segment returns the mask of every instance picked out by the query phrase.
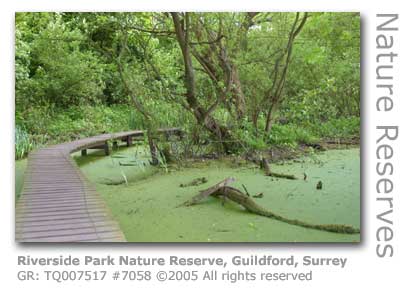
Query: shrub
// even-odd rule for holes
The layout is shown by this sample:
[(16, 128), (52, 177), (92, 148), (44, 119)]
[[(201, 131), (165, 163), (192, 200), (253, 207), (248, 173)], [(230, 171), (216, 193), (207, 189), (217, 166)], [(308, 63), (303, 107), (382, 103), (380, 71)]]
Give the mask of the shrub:
[(332, 119), (326, 122), (319, 125), (315, 124), (310, 126), (312, 132), (319, 136), (323, 138), (342, 138), (346, 139), (350, 138), (359, 137), (360, 135), (360, 117), (349, 117), (347, 118)]
[(317, 141), (317, 137), (316, 137), (309, 131), (297, 125), (292, 124), (284, 125), (279, 125), (275, 124), (272, 128), (267, 138), (267, 142), (270, 144), (290, 147), (294, 147), (299, 144), (308, 143), (312, 143)]

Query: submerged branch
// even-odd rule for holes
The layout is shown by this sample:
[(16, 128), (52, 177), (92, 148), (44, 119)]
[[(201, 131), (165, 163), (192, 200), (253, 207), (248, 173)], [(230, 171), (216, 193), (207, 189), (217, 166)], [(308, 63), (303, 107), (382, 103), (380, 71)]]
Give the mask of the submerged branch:
[(266, 176), (276, 177), (279, 178), (283, 178), (292, 180), (296, 180), (297, 178), (297, 177), (293, 175), (280, 173), (272, 172), (266, 158), (262, 158), (261, 165), (262, 168), (264, 169)]

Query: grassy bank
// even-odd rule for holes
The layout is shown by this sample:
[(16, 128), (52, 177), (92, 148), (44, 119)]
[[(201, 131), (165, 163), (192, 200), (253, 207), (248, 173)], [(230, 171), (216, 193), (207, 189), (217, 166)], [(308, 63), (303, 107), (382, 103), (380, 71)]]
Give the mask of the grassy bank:
[[(24, 158), (31, 150), (42, 146), (59, 143), (100, 134), (132, 129), (145, 129), (143, 119), (135, 113), (134, 108), (128, 105), (98, 106), (84, 106), (71, 107), (63, 110), (57, 110), (49, 108), (32, 108), (28, 111), (16, 115), (16, 126), (15, 141), (16, 159)], [(313, 143), (325, 139), (349, 139), (359, 137), (360, 131), (360, 119), (356, 117), (332, 119), (322, 123), (312, 122), (295, 123), (291, 121), (285, 124), (276, 123), (265, 137), (257, 135), (250, 130), (241, 129), (233, 135), (247, 147), (255, 149), (265, 149), (272, 145), (292, 148), (304, 143)], [(172, 121), (170, 117), (162, 116), (164, 121), (158, 121), (159, 125), (179, 126), (189, 131), (184, 125), (175, 125), (180, 121)]]
[(110, 107), (101, 105), (97, 106), (89, 106), (88, 105), (71, 107), (64, 110), (59, 109), (43, 108), (37, 107), (16, 115), (16, 134), (15, 138), (16, 156), (16, 160), (25, 157), (29, 151), (42, 146), (59, 143), (90, 136), (106, 133), (116, 132), (129, 129), (135, 127), (137, 123), (133, 108), (125, 105), (115, 105)]

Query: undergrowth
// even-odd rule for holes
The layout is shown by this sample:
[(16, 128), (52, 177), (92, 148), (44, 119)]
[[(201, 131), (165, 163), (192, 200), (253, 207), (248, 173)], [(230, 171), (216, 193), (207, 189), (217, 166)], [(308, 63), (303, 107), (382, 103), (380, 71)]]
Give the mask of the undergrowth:
[[(35, 107), (25, 112), (19, 112), (16, 116), (15, 145), (15, 159), (22, 159), (32, 150), (43, 145), (55, 144), (105, 133), (109, 133), (133, 129), (145, 129), (145, 124), (142, 117), (129, 105), (95, 106), (85, 105), (83, 106), (74, 106), (64, 110), (56, 110), (48, 108)], [(288, 148), (295, 148), (301, 144), (315, 143), (325, 139), (349, 139), (359, 137), (360, 133), (360, 117), (351, 117), (347, 118), (331, 119), (325, 122), (289, 122), (285, 124), (275, 123), (270, 132), (266, 134), (261, 131), (255, 133), (251, 125), (244, 124), (240, 127), (234, 127), (233, 137), (240, 143), (237, 153), (248, 150), (263, 150), (273, 146), (278, 146)], [(188, 131), (189, 127), (182, 125), (174, 125), (177, 121), (160, 121), (160, 124), (178, 126)], [(211, 140), (206, 131), (202, 130), (197, 134), (206, 140)], [(188, 134), (185, 140), (190, 140)], [(196, 145), (192, 141), (189, 145)]]

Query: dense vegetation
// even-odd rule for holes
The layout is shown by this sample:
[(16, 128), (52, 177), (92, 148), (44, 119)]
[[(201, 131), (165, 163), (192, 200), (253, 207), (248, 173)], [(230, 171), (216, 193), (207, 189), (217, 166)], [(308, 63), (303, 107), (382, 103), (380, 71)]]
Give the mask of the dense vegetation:
[(181, 127), (188, 133), (187, 138), (193, 144), (212, 144), (219, 152), (232, 153), (247, 149), (266, 149), (273, 145), (292, 147), (325, 139), (349, 139), (359, 137), (360, 119), (360, 16), (354, 13), (16, 13), (15, 85), (16, 105), (16, 158), (22, 158), (32, 149), (38, 146), (108, 132), (131, 129), (154, 129), (158, 127)]

